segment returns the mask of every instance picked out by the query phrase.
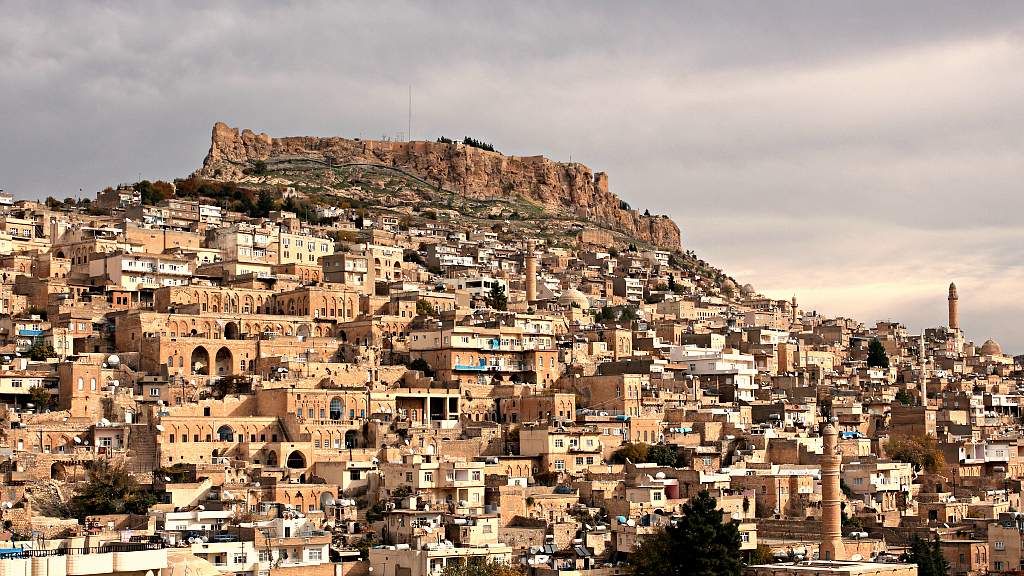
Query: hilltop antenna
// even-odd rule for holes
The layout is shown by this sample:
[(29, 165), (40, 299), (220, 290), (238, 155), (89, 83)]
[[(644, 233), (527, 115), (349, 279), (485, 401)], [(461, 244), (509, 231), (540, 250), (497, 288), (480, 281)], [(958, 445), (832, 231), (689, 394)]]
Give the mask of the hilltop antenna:
[(412, 97), (411, 92), (411, 84), (409, 87), (409, 97), (408, 120), (408, 141), (412, 143), (411, 122)]

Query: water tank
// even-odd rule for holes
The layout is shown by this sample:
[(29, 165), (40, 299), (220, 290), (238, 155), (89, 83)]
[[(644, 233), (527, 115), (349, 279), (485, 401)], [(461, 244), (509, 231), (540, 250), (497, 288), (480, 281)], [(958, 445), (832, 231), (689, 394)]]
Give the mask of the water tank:
[(120, 360), (119, 355), (113, 354), (108, 357), (107, 362), (108, 365), (115, 368), (119, 366)]

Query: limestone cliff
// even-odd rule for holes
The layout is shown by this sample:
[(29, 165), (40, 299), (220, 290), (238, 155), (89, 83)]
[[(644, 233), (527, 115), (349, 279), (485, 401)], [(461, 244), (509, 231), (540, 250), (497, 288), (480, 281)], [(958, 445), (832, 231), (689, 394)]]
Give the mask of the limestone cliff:
[(607, 174), (595, 173), (581, 163), (559, 163), (539, 156), (527, 157), (506, 156), (457, 143), (368, 141), (339, 138), (295, 137), (273, 138), (265, 134), (258, 135), (247, 129), (241, 132), (219, 122), (213, 128), (211, 148), (198, 174), (204, 178), (231, 179), (242, 177), (242, 170), (261, 160), (270, 164), (282, 161), (311, 160), (331, 165), (358, 163), (382, 164), (401, 167), (440, 187), (476, 198), (520, 196), (555, 211), (569, 211), (579, 218), (594, 222), (632, 237), (672, 250), (680, 248), (680, 230), (669, 217), (643, 216), (638, 211), (622, 209), (619, 197), (609, 191)]

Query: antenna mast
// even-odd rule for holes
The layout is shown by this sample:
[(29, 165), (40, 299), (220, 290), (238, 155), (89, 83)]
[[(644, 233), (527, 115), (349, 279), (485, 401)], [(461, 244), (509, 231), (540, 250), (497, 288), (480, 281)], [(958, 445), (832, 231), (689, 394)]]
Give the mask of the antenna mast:
[(412, 103), (411, 90), (411, 84), (409, 87), (409, 102), (408, 125), (408, 134), (409, 142), (412, 142), (411, 123), (411, 107)]

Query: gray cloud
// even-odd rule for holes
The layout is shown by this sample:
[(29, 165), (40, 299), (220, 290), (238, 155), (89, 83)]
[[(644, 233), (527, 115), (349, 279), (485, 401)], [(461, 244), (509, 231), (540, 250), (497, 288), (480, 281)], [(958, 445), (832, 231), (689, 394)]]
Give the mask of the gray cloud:
[(150, 8), (127, 2), (3, 2), (0, 29), (0, 186), (22, 198), (89, 193), (118, 182), (183, 176), (198, 167), (207, 149), (210, 127), (217, 121), (278, 135), (334, 135), (376, 138), (406, 130), (408, 86), (414, 87), (413, 137), (472, 136), (493, 142), (502, 152), (580, 161), (610, 174), (612, 189), (633, 204), (675, 217), (684, 230), (684, 244), (738, 278), (778, 297), (796, 293), (804, 307), (872, 322), (885, 317), (905, 321), (912, 330), (945, 322), (945, 286), (954, 279), (961, 289), (962, 323), (975, 341), (995, 337), (1007, 351), (1021, 351), (1021, 289), (1020, 184), (1024, 179), (1024, 5), (1018, 2), (648, 3), (322, 3), (316, 2), (162, 3)]

